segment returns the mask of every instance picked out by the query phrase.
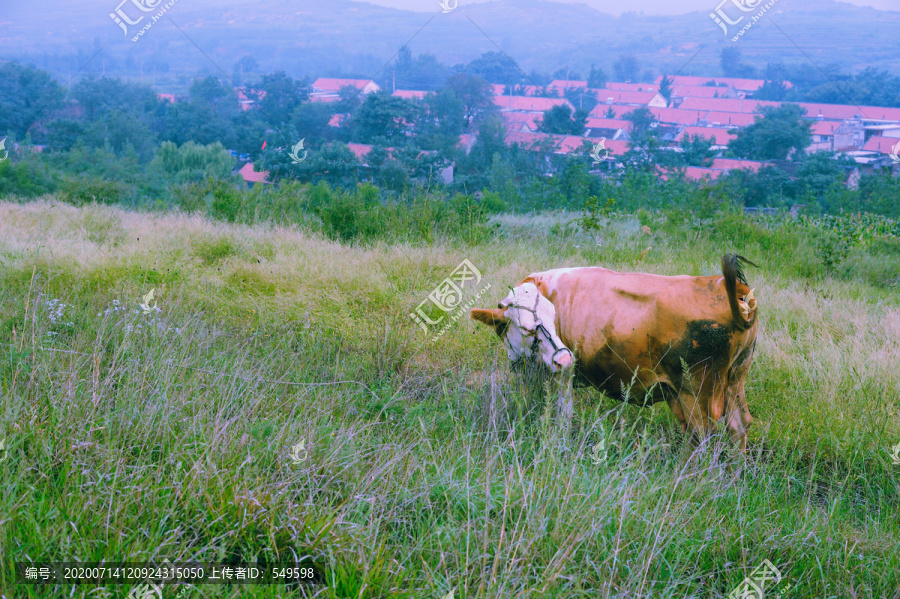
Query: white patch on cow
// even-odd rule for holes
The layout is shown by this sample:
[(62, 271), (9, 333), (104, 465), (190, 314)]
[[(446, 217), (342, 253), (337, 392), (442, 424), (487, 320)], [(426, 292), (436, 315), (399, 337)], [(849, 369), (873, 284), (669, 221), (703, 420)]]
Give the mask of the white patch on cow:
[(510, 321), (504, 339), (510, 361), (515, 361), (530, 357), (535, 350), (543, 363), (553, 372), (572, 366), (573, 362), (572, 352), (565, 346), (557, 334), (555, 326), (556, 310), (552, 303), (540, 293), (534, 283), (525, 283), (516, 287), (500, 302), (500, 307), (506, 309), (504, 314)]

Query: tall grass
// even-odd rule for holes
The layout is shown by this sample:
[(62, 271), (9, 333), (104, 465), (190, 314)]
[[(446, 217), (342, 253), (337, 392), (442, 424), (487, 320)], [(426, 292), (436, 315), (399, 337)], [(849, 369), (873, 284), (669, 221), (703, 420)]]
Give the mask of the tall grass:
[[(327, 586), (314, 588), (200, 586), (187, 597), (444, 597), (511, 597), (722, 598), (767, 558), (785, 575), (765, 596), (900, 599), (900, 466), (892, 465), (888, 449), (900, 441), (900, 302), (889, 271), (825, 269), (818, 236), (789, 225), (767, 227), (725, 213), (711, 227), (681, 214), (614, 216), (597, 232), (585, 233), (572, 224), (573, 215), (499, 216), (491, 241), (439, 236), (432, 243), (378, 240), (350, 246), (295, 226), (225, 224), (178, 214), (139, 214), (93, 204), (79, 208), (44, 201), (0, 206), (0, 380), (3, 395), (0, 430), (10, 454), (0, 465), (0, 584), (3, 598), (123, 596), (128, 587), (16, 585), (14, 561), (208, 561), (311, 558), (328, 576)], [(573, 430), (564, 432), (553, 418), (554, 398), (536, 381), (511, 373), (496, 337), (465, 318), (434, 343), (407, 316), (465, 257), (477, 266), (499, 296), (533, 270), (589, 264), (667, 274), (715, 274), (722, 250), (736, 250), (762, 265), (748, 274), (760, 303), (759, 346), (746, 393), (755, 420), (745, 463), (718, 437), (691, 461), (680, 427), (664, 405), (640, 410), (579, 389)], [(309, 456), (296, 465), (289, 453), (302, 439)], [(152, 287), (157, 303), (145, 312), (137, 304)], [(164, 597), (175, 597), (182, 589), (164, 588)], [(859, 260), (873, 256), (856, 247)]]

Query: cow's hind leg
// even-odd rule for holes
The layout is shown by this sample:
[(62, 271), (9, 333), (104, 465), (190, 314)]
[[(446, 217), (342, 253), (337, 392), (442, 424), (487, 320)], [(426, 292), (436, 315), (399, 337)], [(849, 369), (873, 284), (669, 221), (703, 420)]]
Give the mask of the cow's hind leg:
[(730, 438), (738, 445), (742, 453), (746, 453), (747, 445), (747, 432), (753, 419), (746, 402), (745, 391), (745, 381), (752, 362), (753, 345), (742, 352), (730, 370), (729, 375), (729, 382), (725, 396), (725, 409)]

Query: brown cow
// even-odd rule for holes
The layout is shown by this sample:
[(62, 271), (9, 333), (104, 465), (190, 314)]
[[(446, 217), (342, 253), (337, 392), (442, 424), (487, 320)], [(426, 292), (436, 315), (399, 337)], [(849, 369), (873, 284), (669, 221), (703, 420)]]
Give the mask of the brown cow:
[[(590, 385), (621, 401), (623, 387), (629, 390), (628, 401), (643, 406), (665, 400), (685, 430), (690, 427), (694, 440), (706, 438), (724, 414), (733, 441), (746, 451), (747, 431), (752, 419), (746, 403), (744, 386), (754, 353), (757, 327), (756, 302), (742, 272), (742, 264), (756, 265), (739, 256), (725, 255), (722, 260), (722, 276), (665, 276), (641, 273), (622, 273), (598, 267), (564, 268), (530, 274), (522, 284), (532, 283), (556, 310), (554, 326), (546, 333), (534, 332), (534, 344), (544, 344), (550, 337), (561, 339), (566, 347), (575, 349), (575, 382)], [(493, 327), (506, 344), (511, 357), (522, 354), (523, 343), (511, 348), (508, 331), (518, 323), (506, 305), (494, 310), (472, 309), (471, 318)]]

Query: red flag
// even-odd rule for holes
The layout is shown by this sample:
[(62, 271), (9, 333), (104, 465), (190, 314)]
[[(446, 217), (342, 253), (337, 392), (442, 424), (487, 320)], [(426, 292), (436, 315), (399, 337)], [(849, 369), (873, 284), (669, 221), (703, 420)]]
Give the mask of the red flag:
[(262, 146), (262, 150), (264, 150), (266, 146), (266, 142), (265, 140)]

